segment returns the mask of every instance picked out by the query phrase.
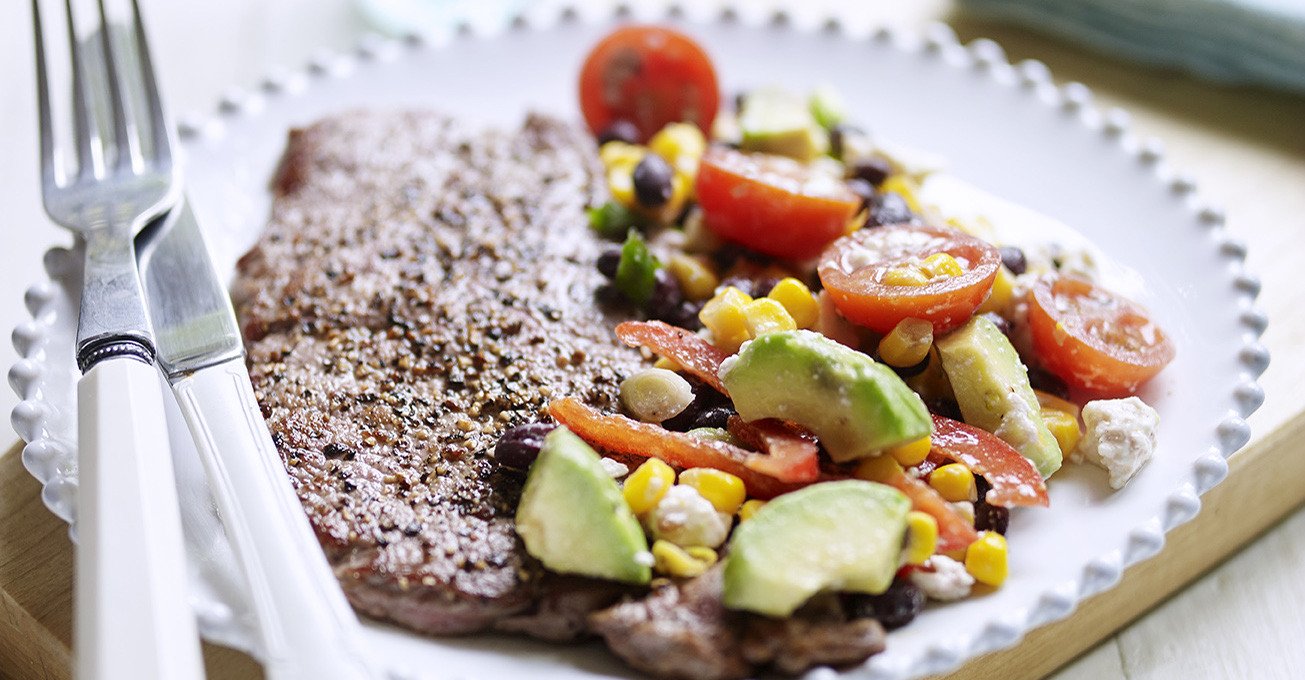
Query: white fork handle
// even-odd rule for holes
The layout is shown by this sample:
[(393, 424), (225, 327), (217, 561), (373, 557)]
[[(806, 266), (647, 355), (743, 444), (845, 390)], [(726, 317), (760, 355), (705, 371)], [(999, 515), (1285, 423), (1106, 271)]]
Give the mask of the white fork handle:
[(201, 455), (222, 521), (248, 584), (264, 642), (266, 676), (271, 680), (374, 677), (365, 651), (362, 629), (336, 580), (288, 479), (257, 405), (243, 359), (235, 359), (197, 371), (173, 382), (174, 392)]
[(77, 677), (89, 680), (188, 679), (204, 677), (195, 622), (188, 598), (182, 531), (158, 374), (153, 366), (125, 357), (104, 360), (90, 369), (78, 383), (79, 435), (78, 548), (76, 552), (76, 613), (75, 640)]

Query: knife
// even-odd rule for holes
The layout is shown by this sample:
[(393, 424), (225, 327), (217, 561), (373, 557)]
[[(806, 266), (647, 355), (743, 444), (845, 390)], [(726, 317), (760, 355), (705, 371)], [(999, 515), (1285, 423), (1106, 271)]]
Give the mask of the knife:
[(265, 655), (265, 673), (271, 679), (368, 678), (377, 676), (364, 649), (363, 630), (337, 582), (286, 474), (257, 404), (246, 367), (244, 347), (228, 293), (218, 277), (191, 208), (185, 201), (137, 238), (149, 312), (157, 343), (157, 361), (167, 378), (199, 452), (218, 513), (250, 593)]

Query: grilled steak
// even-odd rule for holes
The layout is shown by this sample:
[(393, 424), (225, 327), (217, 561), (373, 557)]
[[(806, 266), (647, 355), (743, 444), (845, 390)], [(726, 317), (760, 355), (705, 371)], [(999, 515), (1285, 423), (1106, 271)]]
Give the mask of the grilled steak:
[[(476, 132), (435, 113), (393, 113), (352, 113), (323, 121), (294, 134), (277, 179), (272, 221), (256, 247), (241, 260), (233, 294), (246, 336), (251, 374), (260, 403), (291, 478), (351, 602), (362, 612), (427, 632), (445, 634), (478, 631), (509, 615), (539, 610), (541, 567), (526, 555), (512, 525), (521, 479), (498, 470), (489, 455), (499, 435), (511, 426), (540, 419), (551, 395), (578, 395), (592, 404), (610, 409), (619, 380), (641, 366), (641, 356), (617, 341), (611, 330), (620, 319), (606, 315), (593, 301), (602, 277), (593, 266), (600, 246), (588, 232), (583, 208), (601, 197), (601, 175), (592, 141), (569, 125), (533, 116), (516, 133)], [(539, 634), (556, 638), (569, 626), (564, 620), (537, 621)]]
[(569, 125), (533, 116), (515, 133), (475, 131), (435, 113), (347, 113), (294, 132), (278, 175), (271, 222), (258, 244), (240, 260), (233, 296), (246, 338), (256, 396), (306, 512), (352, 604), (366, 614), (435, 635), (491, 629), (562, 641), (599, 633), (615, 653), (640, 670), (666, 676), (734, 678), (764, 667), (794, 674), (814, 665), (857, 663), (883, 647), (883, 630), (872, 619), (849, 620), (833, 597), (781, 622), (725, 610), (718, 567), (695, 579), (647, 589), (548, 573), (526, 553), (512, 525), (522, 479), (498, 467), (490, 455), (499, 436), (512, 426), (543, 419), (551, 396), (573, 396), (612, 411), (619, 381), (643, 365), (642, 355), (617, 341), (612, 330), (629, 312), (610, 313), (594, 301), (603, 280), (594, 265), (601, 246), (589, 232), (582, 209), (605, 198), (593, 141)]
[(846, 665), (860, 662), (884, 648), (884, 629), (875, 619), (850, 619), (835, 596), (816, 598), (785, 621), (728, 611), (722, 604), (722, 569), (717, 565), (699, 577), (682, 583), (669, 583), (654, 589), (647, 597), (618, 604), (591, 616), (591, 626), (603, 637), (611, 650), (632, 666), (660, 677), (709, 679), (743, 678), (758, 668), (770, 667), (783, 673), (795, 674), (817, 665)]

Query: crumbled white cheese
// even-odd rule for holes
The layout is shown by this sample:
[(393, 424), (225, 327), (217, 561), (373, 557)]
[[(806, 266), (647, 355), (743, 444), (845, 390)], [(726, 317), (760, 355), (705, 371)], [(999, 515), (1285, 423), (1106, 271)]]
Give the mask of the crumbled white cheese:
[(644, 517), (644, 525), (654, 539), (664, 539), (683, 547), (700, 546), (716, 548), (725, 542), (732, 524), (732, 516), (719, 511), (693, 487), (681, 484), (671, 487), (655, 508)]
[(643, 566), (651, 567), (655, 565), (655, 556), (649, 551), (640, 551), (635, 554), (634, 559), (635, 562)]
[(1004, 403), (1001, 408), (1003, 415), (1000, 423), (993, 433), (999, 438), (1018, 450), (1024, 450), (1025, 445), (1038, 440), (1040, 432), (1037, 421), (1033, 417), (1037, 410), (1011, 387), (1004, 396)]
[(614, 459), (604, 457), (600, 459), (600, 463), (607, 474), (614, 479), (619, 479), (626, 476), (629, 472), (628, 466)]
[(925, 563), (924, 568), (912, 570), (909, 577), (912, 583), (921, 589), (928, 598), (941, 601), (957, 600), (968, 596), (975, 581), (962, 563), (942, 555), (934, 555)]
[(975, 504), (970, 501), (949, 502), (948, 505), (954, 509), (959, 514), (967, 520), (970, 525), (974, 524), (975, 518)]
[(1081, 411), (1086, 430), (1072, 457), (1075, 461), (1084, 460), (1101, 467), (1109, 473), (1112, 488), (1121, 489), (1153, 455), (1156, 444), (1156, 433), (1159, 423), (1158, 412), (1135, 396), (1122, 399), (1107, 399), (1088, 402)]

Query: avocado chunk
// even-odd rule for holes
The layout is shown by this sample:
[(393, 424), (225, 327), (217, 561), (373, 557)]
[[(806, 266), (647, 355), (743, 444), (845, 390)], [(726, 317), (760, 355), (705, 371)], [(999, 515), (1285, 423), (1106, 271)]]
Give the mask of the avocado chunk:
[(582, 440), (563, 426), (548, 434), (537, 458), (529, 470), (516, 515), (516, 528), (528, 552), (550, 570), (638, 584), (647, 584), (651, 578), (651, 557), (643, 530), (624, 499), (616, 482), (602, 468), (599, 455)]
[(722, 363), (720, 376), (742, 418), (749, 421), (765, 418), (778, 418), (796, 422), (814, 432), (835, 462), (844, 462), (876, 455), (885, 448), (921, 438), (932, 432), (931, 418), (923, 402), (891, 369), (868, 356), (812, 331), (798, 330), (766, 333), (744, 344), (738, 354)]
[(784, 90), (775, 88), (763, 88), (751, 92), (745, 97), (739, 119), (742, 136), (739, 148), (745, 151), (755, 151), (787, 156), (802, 161), (808, 161), (828, 152), (828, 135), (816, 121), (805, 101)]
[(1039, 403), (1030, 385), (1026, 368), (1008, 338), (988, 318), (974, 317), (962, 327), (936, 341), (943, 369), (949, 380), (965, 422), (993, 433), (1028, 458), (1046, 479), (1062, 465), (1062, 453), (1057, 441), (1043, 420)]
[(724, 569), (723, 601), (727, 608), (750, 611), (774, 617), (786, 617), (817, 592), (828, 590), (878, 594), (888, 589), (899, 566), (910, 501), (899, 490), (859, 479), (815, 484), (778, 497), (765, 505), (734, 531)]

